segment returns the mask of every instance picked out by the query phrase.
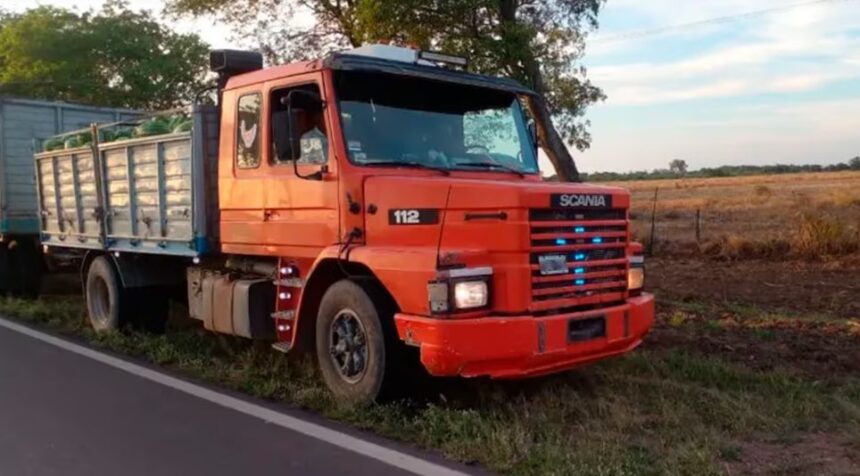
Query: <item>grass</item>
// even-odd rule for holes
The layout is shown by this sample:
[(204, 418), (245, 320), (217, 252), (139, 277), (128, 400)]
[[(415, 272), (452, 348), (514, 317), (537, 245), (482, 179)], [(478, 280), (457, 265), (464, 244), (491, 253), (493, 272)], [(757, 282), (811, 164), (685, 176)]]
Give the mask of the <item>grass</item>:
[(423, 389), (414, 399), (366, 407), (345, 407), (334, 402), (316, 377), (311, 361), (291, 358), (248, 343), (215, 337), (187, 324), (161, 336), (134, 333), (94, 334), (84, 324), (80, 299), (54, 298), (40, 301), (0, 300), (0, 314), (84, 340), (95, 346), (144, 359), (193, 378), (205, 380), (258, 397), (305, 408), (346, 423), (425, 448), (437, 450), (454, 459), (475, 463), (506, 474), (526, 475), (563, 474), (625, 475), (630, 474), (721, 474), (727, 463), (744, 459), (741, 442), (762, 437), (790, 439), (815, 430), (855, 435), (860, 427), (860, 386), (855, 382), (822, 388), (819, 384), (776, 372), (761, 372), (714, 358), (677, 351), (638, 350), (630, 355), (557, 376), (521, 382), (495, 382), (483, 380), (432, 381), (426, 386), (408, 382)]
[[(860, 249), (860, 172), (822, 173), (774, 175), (721, 178), (621, 182), (616, 184), (631, 191), (634, 234), (641, 240), (649, 239), (651, 228), (650, 220), (655, 188), (659, 188), (657, 203), (656, 235), (657, 251), (675, 254), (681, 252), (710, 254), (730, 258), (804, 258), (857, 253)], [(697, 210), (701, 217), (697, 232)]]

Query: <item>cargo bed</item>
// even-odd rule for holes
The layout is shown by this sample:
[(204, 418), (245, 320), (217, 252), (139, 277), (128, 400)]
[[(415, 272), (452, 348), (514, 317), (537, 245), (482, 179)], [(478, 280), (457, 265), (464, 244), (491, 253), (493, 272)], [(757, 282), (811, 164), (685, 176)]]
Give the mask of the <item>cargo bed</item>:
[(217, 137), (218, 127), (216, 109), (209, 106), (196, 106), (191, 114), (193, 123), (191, 132), (172, 133), (35, 154), (41, 236), (43, 245), (52, 246), (196, 257), (217, 249)]

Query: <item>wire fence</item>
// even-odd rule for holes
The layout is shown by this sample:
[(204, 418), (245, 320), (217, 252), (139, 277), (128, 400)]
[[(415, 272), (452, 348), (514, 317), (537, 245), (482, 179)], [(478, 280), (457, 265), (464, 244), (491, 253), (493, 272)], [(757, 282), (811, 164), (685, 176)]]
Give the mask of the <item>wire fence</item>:
[[(661, 209), (661, 189), (655, 189), (648, 204), (640, 203), (640, 207), (631, 214), (633, 236), (639, 241), (645, 243), (649, 253), (654, 254), (667, 249), (677, 249), (679, 244), (691, 249), (714, 243), (730, 240), (761, 243), (782, 241), (788, 243), (795, 237), (806, 217), (822, 218), (820, 211), (795, 209), (788, 205), (777, 209), (761, 207), (753, 203), (743, 209), (728, 209), (717, 206), (711, 208), (704, 206), (680, 209), (676, 207)], [(860, 236), (860, 207), (848, 207), (843, 210), (843, 216), (827, 216), (826, 218), (840, 223), (838, 227)]]

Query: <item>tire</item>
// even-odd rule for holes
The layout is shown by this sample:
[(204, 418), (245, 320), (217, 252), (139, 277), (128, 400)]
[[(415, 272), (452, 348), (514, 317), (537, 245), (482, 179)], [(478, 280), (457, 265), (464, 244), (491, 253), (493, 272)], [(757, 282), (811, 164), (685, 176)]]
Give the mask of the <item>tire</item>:
[(17, 280), (13, 285), (13, 290), (14, 295), (28, 299), (35, 299), (39, 297), (41, 289), (44, 267), (41, 250), (36, 241), (29, 238), (18, 239), (15, 247), (12, 251), (12, 259), (10, 265)]
[(9, 250), (8, 247), (8, 243), (4, 242), (0, 242), (0, 296), (4, 296), (11, 291), (12, 277), (12, 269)]
[(86, 299), (89, 321), (94, 330), (98, 333), (104, 333), (121, 329), (127, 322), (127, 316), (124, 311), (130, 303), (129, 295), (123, 286), (113, 265), (107, 257), (99, 256), (93, 260), (87, 273), (86, 288)]
[[(391, 334), (393, 330), (392, 316), (380, 309), (371, 297), (372, 290), (348, 280), (341, 280), (332, 285), (323, 296), (316, 323), (316, 351), (318, 363), (325, 383), (337, 399), (356, 404), (367, 404), (376, 401), (393, 388), (395, 373), (392, 365), (393, 353), (397, 343), (392, 341)], [(353, 330), (351, 339), (338, 331), (347, 331), (351, 326)], [(357, 337), (363, 334), (363, 340)]]

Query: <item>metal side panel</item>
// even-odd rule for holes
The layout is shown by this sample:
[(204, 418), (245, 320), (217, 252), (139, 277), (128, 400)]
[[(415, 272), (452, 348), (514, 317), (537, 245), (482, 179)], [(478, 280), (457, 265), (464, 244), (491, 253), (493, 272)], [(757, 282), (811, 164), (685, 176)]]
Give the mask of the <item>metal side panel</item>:
[(200, 255), (196, 241), (194, 196), (195, 188), (192, 160), (191, 134), (183, 133), (139, 139), (102, 146), (103, 182), (105, 187), (107, 224), (106, 238), (109, 250), (190, 256)]
[(194, 124), (192, 139), (192, 177), (193, 193), (191, 197), (194, 205), (194, 228), (198, 251), (202, 254), (217, 251), (220, 246), (219, 240), (220, 230), (220, 214), (218, 196), (218, 159), (219, 137), (219, 118), (215, 106), (195, 105), (193, 114)]
[(43, 244), (85, 248), (101, 248), (99, 225), (97, 220), (98, 198), (96, 190), (92, 153), (90, 149), (81, 148), (62, 152), (55, 155), (49, 154), (41, 154), (37, 156), (36, 161), (38, 192), (38, 204), (40, 211), (40, 226)]

